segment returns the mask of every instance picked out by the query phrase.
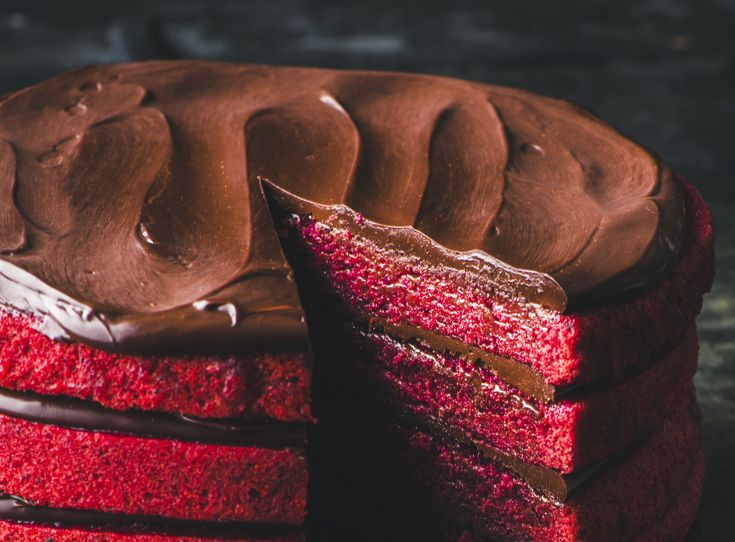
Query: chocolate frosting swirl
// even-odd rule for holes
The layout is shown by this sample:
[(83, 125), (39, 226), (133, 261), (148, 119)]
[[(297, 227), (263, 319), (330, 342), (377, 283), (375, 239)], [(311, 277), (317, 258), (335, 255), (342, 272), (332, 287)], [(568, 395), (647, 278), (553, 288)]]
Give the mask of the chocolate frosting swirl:
[(322, 209), (351, 213), (375, 235), (424, 257), (482, 274), (504, 292), (560, 311), (601, 302), (651, 285), (665, 274), (677, 256), (684, 215), (683, 199), (669, 169), (661, 161), (578, 106), (518, 90), (431, 76), (251, 66), (185, 61), (102, 66), (71, 72), (10, 95), (0, 103), (0, 296), (8, 306), (37, 314), (49, 336), (74, 338), (107, 349), (137, 353), (236, 350), (265, 347), (304, 348), (307, 332), (292, 275), (280, 247), (268, 204), (269, 192), (277, 190), (280, 202), (306, 202)]

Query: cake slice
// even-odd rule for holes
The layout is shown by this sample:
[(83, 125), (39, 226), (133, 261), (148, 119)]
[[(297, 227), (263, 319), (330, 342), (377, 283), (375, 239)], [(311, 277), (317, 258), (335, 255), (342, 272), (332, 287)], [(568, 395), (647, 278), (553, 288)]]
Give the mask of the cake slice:
[[(342, 502), (347, 518), (356, 510), (376, 510), (370, 517), (428, 495), (440, 524), (419, 534), (411, 525), (426, 515), (418, 512), (409, 520), (394, 519), (364, 539), (421, 540), (556, 540), (683, 539), (694, 516), (702, 490), (703, 464), (696, 409), (691, 391), (698, 350), (694, 321), (712, 279), (711, 218), (695, 188), (679, 179), (687, 207), (683, 245), (669, 273), (647, 291), (599, 307), (545, 313), (522, 296), (511, 301), (512, 313), (504, 311), (503, 298), (491, 290), (480, 303), (457, 274), (430, 264), (419, 264), (392, 242), (379, 249), (363, 221), (341, 208), (317, 208), (271, 186), (277, 213), (280, 209), (282, 242), (299, 279), (310, 320), (318, 364), (315, 378), (316, 414), (323, 426), (312, 440), (316, 450), (330, 450), (348, 434), (361, 443), (327, 460), (327, 469), (351, 457), (340, 476), (323, 476), (315, 466), (315, 484), (363, 488), (372, 484), (390, 485), (395, 470), (415, 473), (401, 484), (410, 489), (387, 506), (379, 487), (367, 491), (376, 496), (372, 502)], [(328, 512), (316, 509), (312, 526), (319, 540), (333, 530)], [(464, 321), (502, 327), (474, 335), (459, 328)], [(573, 331), (567, 338), (549, 340), (549, 321)], [(360, 411), (382, 420), (358, 426)], [(554, 380), (557, 369), (569, 375), (562, 385)], [(689, 465), (686, 479), (677, 469), (683, 464)], [(461, 309), (464, 313), (447, 313), (446, 305)], [(524, 358), (526, 352), (539, 358), (537, 364)], [(325, 502), (341, 502), (326, 491)], [(578, 361), (564, 357), (575, 350)], [(357, 513), (356, 525), (368, 521)]]

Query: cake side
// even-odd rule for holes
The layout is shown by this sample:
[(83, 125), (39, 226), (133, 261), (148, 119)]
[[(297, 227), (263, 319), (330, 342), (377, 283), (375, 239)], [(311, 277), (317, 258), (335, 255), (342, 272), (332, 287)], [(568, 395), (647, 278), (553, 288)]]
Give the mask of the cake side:
[(287, 422), (312, 421), (310, 406), (312, 361), (309, 352), (267, 351), (248, 352), (238, 355), (172, 355), (144, 356), (107, 352), (81, 343), (53, 340), (36, 329), (38, 323), (32, 317), (15, 312), (0, 311), (0, 386), (11, 389), (53, 395), (63, 395), (92, 401), (117, 410), (135, 409), (172, 412), (195, 417), (269, 419)]

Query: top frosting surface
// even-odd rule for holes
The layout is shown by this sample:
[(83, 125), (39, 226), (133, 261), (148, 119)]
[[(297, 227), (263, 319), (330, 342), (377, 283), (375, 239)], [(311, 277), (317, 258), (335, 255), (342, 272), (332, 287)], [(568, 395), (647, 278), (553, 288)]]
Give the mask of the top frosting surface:
[(133, 351), (234, 349), (305, 341), (306, 331), (295, 285), (280, 248), (268, 205), (268, 188), (327, 209), (346, 207), (360, 214), (375, 234), (401, 237), (418, 254), (487, 275), (501, 289), (558, 310), (608, 300), (654, 283), (666, 273), (677, 256), (684, 217), (683, 196), (669, 169), (659, 159), (576, 105), (514, 89), (423, 75), (265, 67), (198, 62), (153, 62), (95, 67), (68, 73), (7, 96), (0, 104), (0, 296), (8, 305), (40, 315), (49, 333), (69, 336), (108, 348)]

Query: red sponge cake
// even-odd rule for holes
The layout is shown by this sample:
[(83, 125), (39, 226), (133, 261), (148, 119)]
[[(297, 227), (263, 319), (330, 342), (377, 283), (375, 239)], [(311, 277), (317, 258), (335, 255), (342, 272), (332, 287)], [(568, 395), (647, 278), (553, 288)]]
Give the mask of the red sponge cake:
[(101, 66), (71, 72), (0, 98), (0, 539), (46, 541), (303, 541), (305, 520), (314, 540), (539, 541), (682, 540), (697, 511), (703, 476), (699, 421), (692, 381), (697, 362), (696, 316), (714, 275), (710, 213), (698, 192), (657, 157), (578, 106), (520, 90), (431, 76), (256, 66), (184, 61)]
[(135, 356), (103, 351), (83, 344), (53, 341), (35, 328), (36, 321), (32, 317), (5, 312), (0, 319), (0, 386), (19, 390), (27, 390), (42, 394), (63, 395), (94, 401), (113, 409), (138, 409), (177, 412), (191, 416), (217, 418), (244, 417), (261, 417), (288, 422), (310, 420), (310, 357), (300, 352), (262, 352), (237, 356)]
[[(652, 540), (655, 532), (664, 533), (660, 540), (682, 540), (696, 511), (703, 480), (703, 456), (699, 436), (697, 411), (689, 395), (643, 443), (627, 450), (594, 474), (587, 472), (576, 483), (563, 504), (540, 488), (538, 480), (532, 483), (482, 450), (471, 449), (435, 432), (409, 426), (397, 427), (388, 423), (380, 431), (370, 426), (375, 422), (350, 410), (351, 422), (368, 435), (340, 448), (340, 455), (350, 457), (349, 462), (330, 457), (339, 467), (341, 476), (349, 476), (355, 465), (371, 464), (375, 470), (356, 474), (362, 487), (372, 487), (374, 479), (384, 484), (403, 475), (413, 483), (403, 481), (403, 486), (413, 488), (398, 495), (382, 492), (374, 493), (401, 514), (411, 514), (411, 503), (421, 503), (412, 520), (418, 524), (433, 522), (435, 516), (445, 515), (450, 509), (457, 527), (435, 535), (438, 540)], [(431, 537), (418, 525), (397, 535), (393, 525), (370, 526), (371, 508), (365, 504), (356, 517), (351, 505), (344, 502), (338, 510), (345, 515), (352, 513), (351, 522), (367, 526), (368, 534), (357, 540), (410, 540)], [(317, 532), (314, 539), (338, 540), (327, 532)], [(335, 514), (336, 500), (332, 500), (330, 513)]]

